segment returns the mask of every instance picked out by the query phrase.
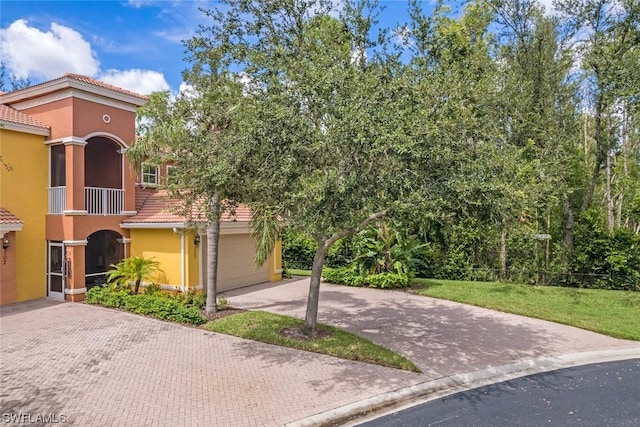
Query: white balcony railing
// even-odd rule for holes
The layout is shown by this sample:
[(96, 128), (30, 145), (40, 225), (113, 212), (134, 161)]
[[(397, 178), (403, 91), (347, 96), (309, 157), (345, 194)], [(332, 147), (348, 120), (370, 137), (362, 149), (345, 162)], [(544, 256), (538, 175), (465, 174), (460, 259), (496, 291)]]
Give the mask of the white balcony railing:
[[(89, 215), (120, 215), (124, 208), (124, 190), (118, 189), (91, 187), (85, 187), (85, 209)], [(63, 214), (66, 208), (66, 187), (51, 187), (48, 189), (49, 209), (49, 214)]]
[(89, 215), (120, 215), (124, 208), (124, 190), (120, 189), (105, 188), (89, 187), (85, 187), (85, 208)]
[(66, 205), (66, 187), (62, 186), (60, 187), (52, 187), (48, 188), (48, 210), (49, 214), (62, 214), (65, 209)]

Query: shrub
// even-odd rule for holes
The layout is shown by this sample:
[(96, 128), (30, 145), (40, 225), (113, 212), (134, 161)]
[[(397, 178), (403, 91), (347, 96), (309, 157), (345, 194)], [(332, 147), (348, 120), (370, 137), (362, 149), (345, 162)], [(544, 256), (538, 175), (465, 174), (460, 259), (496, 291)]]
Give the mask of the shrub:
[(129, 289), (121, 289), (114, 285), (109, 286), (96, 286), (90, 289), (85, 296), (85, 302), (92, 304), (99, 304), (106, 307), (123, 308), (125, 304), (125, 299), (131, 295)]
[(408, 275), (404, 274), (392, 273), (378, 273), (380, 274), (370, 275), (365, 277), (364, 280), (365, 284), (373, 288), (389, 289), (396, 288), (403, 288), (409, 286), (409, 279)]
[(185, 306), (191, 307), (195, 307), (201, 309), (205, 307), (206, 301), (206, 294), (202, 293), (199, 293), (194, 290), (191, 290), (187, 292), (178, 292), (172, 297)]
[(160, 285), (152, 283), (145, 287), (144, 292), (145, 295), (153, 295), (160, 294), (162, 293)]
[(353, 267), (345, 267), (333, 268), (325, 267), (322, 273), (322, 277), (326, 280), (331, 283), (350, 286), (355, 286), (357, 287), (365, 285), (364, 280), (364, 276), (360, 275)]
[(285, 268), (300, 269), (311, 269), (315, 252), (317, 248), (317, 243), (310, 237), (290, 228), (284, 228), (282, 231), (282, 263)]
[(154, 295), (147, 294), (131, 295), (129, 291), (125, 290), (120, 290), (113, 286), (107, 286), (105, 287), (94, 287), (88, 291), (85, 298), (85, 302), (92, 304), (98, 304), (108, 307), (121, 308), (131, 312), (168, 320), (181, 323), (200, 324), (205, 323), (206, 319), (201, 314), (201, 308), (197, 306), (186, 306), (179, 298), (168, 297), (161, 293)]
[(217, 304), (219, 309), (221, 310), (225, 310), (229, 308), (229, 302), (227, 298), (223, 296), (221, 296), (217, 298)]
[(401, 288), (405, 287), (409, 285), (409, 275), (398, 273), (381, 273), (372, 275), (364, 276), (358, 273), (354, 267), (342, 267), (337, 269), (329, 268), (324, 268), (322, 276), (326, 280), (331, 283), (343, 285), (361, 287), (365, 286), (384, 289)]

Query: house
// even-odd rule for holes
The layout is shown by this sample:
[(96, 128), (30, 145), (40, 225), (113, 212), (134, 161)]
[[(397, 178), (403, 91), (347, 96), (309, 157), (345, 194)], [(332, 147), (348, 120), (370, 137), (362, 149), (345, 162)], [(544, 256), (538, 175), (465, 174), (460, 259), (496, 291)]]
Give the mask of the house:
[[(127, 159), (126, 151), (135, 134), (136, 109), (146, 102), (146, 97), (81, 75), (67, 74), (60, 78), (0, 95), (0, 237), (3, 243), (0, 265), (0, 304), (47, 297), (80, 302), (89, 288), (104, 282), (110, 265), (132, 255), (152, 257), (160, 262), (162, 271), (153, 281), (166, 289), (201, 289), (206, 280), (206, 232), (191, 222), (171, 212), (170, 206), (175, 203), (159, 186), (168, 174), (166, 166), (144, 165), (136, 172)], [(250, 210), (240, 206), (235, 216), (225, 216), (221, 225), (219, 265), (219, 290), (225, 290), (281, 278), (281, 257), (279, 243), (268, 263), (257, 269), (253, 263), (255, 247), (249, 234)]]

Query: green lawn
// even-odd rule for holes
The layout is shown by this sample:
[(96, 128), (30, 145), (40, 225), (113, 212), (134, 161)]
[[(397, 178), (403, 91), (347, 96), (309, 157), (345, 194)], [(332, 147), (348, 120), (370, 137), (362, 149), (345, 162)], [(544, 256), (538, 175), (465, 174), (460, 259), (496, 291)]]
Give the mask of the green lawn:
[(381, 365), (416, 372), (420, 372), (418, 368), (410, 361), (402, 356), (359, 336), (328, 325), (319, 324), (318, 328), (331, 330), (331, 335), (327, 337), (304, 341), (285, 337), (280, 334), (281, 330), (303, 325), (303, 321), (295, 318), (259, 311), (248, 311), (217, 319), (208, 323), (205, 328), (212, 331), (272, 344), (340, 357), (346, 359)]
[(414, 283), (422, 287), (414, 292), (426, 296), (444, 299), (555, 322), (582, 328), (615, 337), (633, 340), (640, 340), (640, 292), (552, 287), (543, 287), (492, 282), (473, 282), (427, 279), (414, 279)]
[(294, 276), (311, 276), (311, 270), (291, 269), (286, 269), (286, 271), (289, 275)]

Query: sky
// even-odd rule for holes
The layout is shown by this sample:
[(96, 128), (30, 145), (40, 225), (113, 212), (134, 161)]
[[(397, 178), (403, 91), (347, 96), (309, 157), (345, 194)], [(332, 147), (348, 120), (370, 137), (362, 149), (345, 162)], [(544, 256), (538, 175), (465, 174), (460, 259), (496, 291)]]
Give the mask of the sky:
[[(194, 36), (199, 26), (208, 22), (206, 16), (198, 8), (213, 8), (217, 0), (78, 0), (56, 1), (0, 0), (0, 58), (11, 73), (34, 84), (59, 77), (66, 73), (82, 74), (142, 94), (148, 94), (154, 91), (168, 90), (175, 94), (182, 86), (181, 72), (189, 65), (184, 61), (185, 49), (182, 41)], [(394, 27), (407, 21), (407, 2), (403, 0), (380, 0), (384, 9), (379, 19), (382, 26)], [(426, 11), (436, 0), (426, 0), (423, 5)], [(551, 0), (540, 0), (549, 4)]]
[[(183, 41), (195, 35), (199, 25), (207, 23), (206, 16), (198, 9), (215, 7), (215, 0), (106, 0), (58, 1), (0, 0), (0, 56), (10, 72), (19, 78), (29, 79), (33, 84), (59, 77), (66, 73), (75, 73), (84, 75), (143, 94), (148, 94), (153, 91), (166, 90), (176, 93), (182, 85), (181, 73), (187, 66)], [(407, 2), (387, 0), (381, 2), (385, 7), (381, 21), (392, 26), (406, 20)]]

